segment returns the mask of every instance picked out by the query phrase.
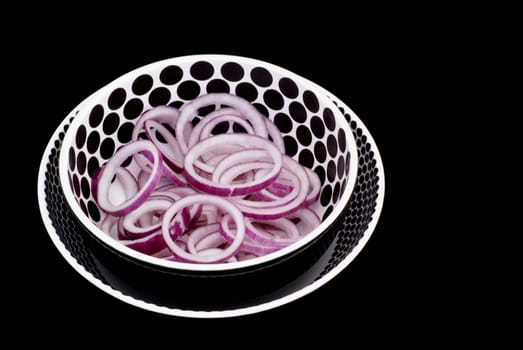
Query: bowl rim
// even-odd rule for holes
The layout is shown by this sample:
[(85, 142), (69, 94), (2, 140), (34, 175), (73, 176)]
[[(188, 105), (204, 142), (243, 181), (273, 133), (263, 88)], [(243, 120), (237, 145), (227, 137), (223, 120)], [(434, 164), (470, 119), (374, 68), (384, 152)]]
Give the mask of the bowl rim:
[[(59, 162), (59, 179), (66, 201), (74, 214), (83, 226), (97, 239), (117, 252), (126, 256), (145, 263), (170, 270), (197, 272), (212, 272), (240, 270), (257, 266), (261, 266), (290, 256), (294, 253), (300, 251), (322, 235), (339, 217), (348, 205), (351, 196), (356, 183), (358, 172), (358, 148), (348, 122), (326, 93), (326, 90), (313, 82), (299, 75), (277, 65), (256, 59), (236, 55), (214, 54), (200, 54), (196, 55), (178, 56), (156, 61), (142, 66), (123, 74), (102, 87), (86, 98), (84, 102), (66, 132), (60, 149)], [(122, 244), (104, 232), (84, 214), (74, 195), (68, 179), (68, 154), (62, 150), (70, 148), (74, 141), (74, 132), (83, 122), (79, 116), (89, 110), (97, 104), (101, 95), (128, 81), (130, 77), (137, 76), (148, 72), (157, 66), (201, 61), (205, 60), (212, 61), (218, 59), (235, 61), (260, 66), (279, 73), (295, 80), (312, 91), (324, 98), (326, 105), (333, 111), (337, 124), (346, 132), (347, 150), (351, 154), (349, 162), (349, 171), (345, 189), (329, 216), (308, 234), (290, 245), (272, 253), (244, 261), (225, 263), (202, 264), (172, 261), (162, 259), (138, 252)]]

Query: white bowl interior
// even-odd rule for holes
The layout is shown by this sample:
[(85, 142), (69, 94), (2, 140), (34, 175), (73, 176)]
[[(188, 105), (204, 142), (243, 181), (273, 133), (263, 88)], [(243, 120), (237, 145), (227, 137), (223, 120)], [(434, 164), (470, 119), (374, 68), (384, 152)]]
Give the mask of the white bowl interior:
[[(347, 205), (356, 180), (357, 170), (357, 147), (347, 121), (329, 98), (313, 84), (301, 77), (284, 69), (268, 63), (243, 57), (220, 55), (199, 55), (179, 57), (160, 61), (137, 69), (122, 76), (93, 94), (76, 116), (65, 136), (60, 157), (60, 179), (64, 194), (73, 211), (85, 227), (101, 241), (120, 252), (148, 263), (169, 268), (198, 271), (220, 271), (247, 267), (281, 257), (309, 243), (328, 228)], [(105, 216), (92, 196), (91, 185), (92, 177), (97, 168), (108, 160), (118, 148), (130, 141), (132, 130), (141, 113), (155, 106), (162, 105), (181, 106), (198, 96), (209, 92), (225, 92), (238, 95), (250, 101), (265, 115), (272, 120), (283, 134), (287, 154), (318, 174), (322, 184), (319, 200), (311, 207), (322, 220), (321, 225), (297, 242), (276, 252), (250, 260), (232, 263), (214, 264), (193, 264), (169, 261), (149, 256), (133, 250), (116, 241), (100, 230), (97, 225)], [(127, 168), (136, 175), (139, 167), (131, 160)]]

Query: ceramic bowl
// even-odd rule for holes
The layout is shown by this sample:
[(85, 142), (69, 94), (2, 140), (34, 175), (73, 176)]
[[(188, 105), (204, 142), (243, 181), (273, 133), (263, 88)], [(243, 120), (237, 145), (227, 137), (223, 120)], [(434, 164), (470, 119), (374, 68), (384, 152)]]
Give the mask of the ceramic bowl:
[(192, 276), (164, 272), (135, 262), (127, 257), (119, 257), (93, 236), (79, 220), (64, 196), (59, 177), (59, 157), (66, 132), (77, 115), (89, 101), (88, 99), (72, 110), (63, 120), (50, 139), (41, 161), (38, 179), (38, 199), (42, 220), (51, 241), (67, 263), (79, 274), (99, 290), (124, 303), (157, 313), (175, 316), (197, 318), (219, 318), (246, 315), (276, 308), (303, 297), (323, 286), (345, 270), (367, 243), (378, 223), (384, 199), (385, 187), (385, 177), (379, 151), (369, 131), (355, 113), (341, 100), (322, 88), (317, 87), (334, 102), (349, 124), (358, 149), (358, 177), (348, 207), (336, 222), (335, 226), (303, 252), (281, 264), (242, 275), (214, 278), (210, 275)]
[[(125, 74), (103, 87), (89, 98), (78, 110), (64, 137), (59, 160), (59, 172), (60, 184), (68, 206), (85, 229), (103, 246), (118, 259), (166, 272), (180, 274), (225, 276), (230, 274), (237, 275), (268, 268), (294, 259), (330, 231), (334, 231), (348, 206), (358, 173), (356, 142), (346, 119), (330, 98), (311, 82), (289, 71), (269, 63), (242, 57), (221, 55), (197, 55), (173, 58), (153, 63)], [(108, 161), (118, 149), (131, 141), (131, 133), (136, 122), (144, 112), (156, 106), (167, 105), (179, 108), (202, 94), (217, 92), (237, 95), (247, 100), (274, 123), (283, 135), (286, 154), (315, 172), (320, 177), (321, 187), (318, 201), (310, 207), (321, 219), (321, 224), (296, 242), (275, 252), (248, 260), (229, 263), (199, 264), (169, 260), (144, 254), (129, 248), (100, 229), (99, 225), (106, 215), (93, 197), (92, 190), (93, 176), (101, 165)], [(125, 165), (137, 177), (139, 168), (133, 160)], [(201, 119), (217, 105), (198, 112)]]

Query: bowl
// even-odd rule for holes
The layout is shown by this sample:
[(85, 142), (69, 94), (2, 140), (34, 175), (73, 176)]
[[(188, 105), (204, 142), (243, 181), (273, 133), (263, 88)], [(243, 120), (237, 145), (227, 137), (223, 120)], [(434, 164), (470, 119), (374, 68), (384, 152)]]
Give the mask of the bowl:
[[(202, 276), (236, 276), (262, 270), (285, 269), (285, 265), (298, 266), (325, 247), (329, 237), (333, 237), (348, 207), (358, 174), (358, 151), (351, 128), (345, 117), (324, 91), (313, 83), (287, 70), (269, 63), (243, 57), (223, 55), (197, 55), (172, 58), (152, 63), (123, 75), (96, 92), (81, 105), (66, 132), (62, 144), (58, 163), (60, 184), (66, 203), (78, 221), (95, 243), (106, 249), (103, 254), (116, 265), (144, 267), (148, 270), (177, 275)], [(321, 182), (319, 200), (310, 207), (321, 219), (321, 224), (294, 243), (275, 252), (249, 260), (227, 263), (199, 264), (168, 260), (144, 254), (125, 246), (100, 229), (99, 225), (106, 215), (93, 197), (93, 180), (98, 168), (114, 155), (117, 150), (130, 142), (132, 129), (143, 113), (153, 107), (168, 105), (178, 108), (205, 93), (229, 93), (246, 99), (274, 123), (283, 135), (286, 154), (317, 174)], [(139, 169), (134, 160), (127, 164), (127, 168), (136, 176)], [(327, 241), (319, 240), (327, 235)]]
[[(349, 124), (358, 148), (358, 177), (348, 207), (332, 227), (308, 247), (276, 264), (249, 272), (217, 277), (219, 273), (191, 274), (179, 274), (171, 270), (159, 269), (121, 255), (101, 242), (82, 224), (64, 196), (59, 174), (59, 159), (65, 134), (78, 114), (96, 93), (90, 96), (66, 115), (50, 139), (42, 157), (38, 178), (38, 200), (42, 220), (51, 241), (63, 258), (74, 270), (93, 286), (107, 295), (131, 306), (157, 313), (180, 317), (203, 318), (218, 318), (242, 316), (269, 310), (287, 304), (314, 292), (343, 272), (365, 247), (378, 224), (385, 193), (385, 176), (380, 154), (371, 134), (364, 124), (349, 106), (330, 92), (318, 86), (320, 90), (334, 102)], [(112, 304), (104, 303), (105, 307)]]

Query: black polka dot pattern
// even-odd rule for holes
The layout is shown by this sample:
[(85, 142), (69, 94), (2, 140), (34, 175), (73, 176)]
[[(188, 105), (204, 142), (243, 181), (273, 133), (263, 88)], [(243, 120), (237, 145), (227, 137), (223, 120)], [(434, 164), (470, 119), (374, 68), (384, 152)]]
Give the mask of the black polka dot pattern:
[(85, 125), (80, 125), (77, 132), (76, 137), (76, 147), (78, 148), (82, 148), (86, 140), (86, 133), (87, 133)]
[(253, 103), (253, 105), (261, 114), (265, 116), (269, 116), (269, 111), (266, 106), (260, 103)]
[(255, 101), (258, 95), (258, 92), (255, 86), (249, 83), (245, 82), (243, 83), (238, 84), (235, 91), (237, 96), (239, 96), (245, 99), (250, 102), (251, 102)]
[(210, 105), (210, 106), (203, 107), (198, 110), (198, 115), (201, 116), (205, 116), (214, 111), (215, 111), (215, 107), (214, 105)]
[(298, 150), (298, 146), (296, 141), (294, 137), (290, 136), (284, 136), (283, 138), (285, 146), (286, 153), (287, 155), (292, 157), (293, 156), (296, 154)]
[(274, 90), (271, 89), (266, 91), (263, 96), (263, 99), (266, 105), (270, 108), (274, 110), (278, 110), (282, 109), (284, 105), (284, 101), (282, 96), (278, 91)]
[(89, 117), (89, 125), (93, 128), (97, 127), (102, 121), (102, 120), (104, 116), (104, 108), (100, 105), (96, 105), (91, 111)]
[(73, 182), (72, 180), (73, 188), (74, 192), (77, 197), (81, 196), (80, 195), (80, 186), (78, 178), (76, 174), (74, 175), (73, 176)]
[(320, 202), (322, 206), (328, 206), (332, 198), (332, 189), (331, 185), (327, 185), (323, 187), (323, 188), (320, 195)]
[(199, 84), (194, 81), (190, 80), (180, 83), (180, 84), (177, 90), (178, 96), (183, 99), (186, 100), (191, 100), (197, 97), (200, 93), (200, 88)]
[(324, 122), (326, 126), (330, 131), (334, 131), (336, 124), (334, 116), (334, 114), (331, 109), (327, 108), (325, 108), (323, 112), (323, 114)]
[(114, 141), (110, 138), (105, 138), (101, 144), (100, 149), (100, 154), (103, 159), (107, 160), (113, 156), (115, 149), (115, 145)]
[(318, 112), (319, 108), (319, 102), (315, 94), (311, 91), (308, 90), (304, 92), (303, 96), (303, 100), (305, 105), (308, 110), (314, 113)]
[(169, 101), (171, 97), (171, 93), (170, 93), (169, 89), (168, 89), (164, 87), (158, 87), (153, 90), (149, 96), (149, 104), (153, 107), (162, 105), (166, 105)]
[(134, 124), (128, 122), (121, 125), (122, 126), (118, 129), (118, 133), (117, 135), (118, 141), (122, 143), (126, 143), (130, 141), (132, 137), (132, 132), (134, 128)]
[(212, 65), (208, 62), (204, 61), (200, 61), (193, 64), (190, 69), (190, 73), (192, 77), (198, 80), (206, 80), (210, 78), (213, 74), (214, 73), (214, 69)]
[[(80, 261), (83, 267), (91, 274), (102, 282), (108, 283), (98, 269), (94, 260), (88, 250), (88, 245), (82, 237), (78, 236), (85, 233), (85, 229), (77, 220), (74, 214), (69, 208), (64, 196), (59, 182), (58, 167), (58, 154), (57, 150), (62, 145), (59, 141), (57, 148), (53, 149), (48, 159), (47, 171), (45, 175), (45, 181), (44, 192), (47, 205), (48, 215), (57, 234), (65, 247), (77, 261)], [(87, 209), (84, 204), (80, 204), (81, 210), (87, 213)]]
[(209, 93), (228, 93), (230, 92), (230, 88), (228, 83), (223, 80), (219, 79), (214, 79), (207, 84), (206, 91)]
[(287, 133), (291, 131), (292, 129), (293, 124), (291, 120), (286, 114), (282, 113), (277, 113), (274, 118), (274, 122), (278, 128), (282, 133)]
[(240, 80), (244, 77), (244, 70), (240, 64), (233, 62), (226, 62), (221, 68), (221, 73), (223, 77), (227, 80), (231, 82), (236, 82)]
[(297, 97), (299, 92), (298, 87), (294, 81), (289, 78), (281, 78), (279, 82), (279, 86), (281, 93), (287, 97), (287, 98), (294, 99)]
[(301, 103), (295, 101), (290, 104), (289, 108), (289, 112), (291, 116), (295, 121), (299, 123), (303, 123), (306, 121), (307, 117), (307, 113), (304, 107)]
[(80, 184), (82, 195), (85, 198), (89, 198), (90, 192), (90, 187), (88, 179), (85, 177), (84, 176), (81, 180)]
[(143, 101), (137, 98), (133, 98), (128, 101), (125, 105), (124, 109), (123, 114), (126, 119), (132, 120), (137, 118), (142, 114), (144, 107)]
[(165, 67), (161, 72), (159, 77), (161, 82), (166, 85), (172, 85), (178, 83), (182, 78), (183, 74), (183, 70), (179, 67), (174, 65), (170, 65), (170, 66)]
[(327, 137), (327, 147), (329, 154), (331, 157), (335, 157), (337, 155), (338, 149), (338, 144), (336, 139), (334, 135), (333, 136), (332, 134)]
[(132, 92), (137, 95), (143, 95), (147, 93), (152, 88), (153, 84), (153, 78), (149, 75), (141, 75), (135, 79), (132, 85)]
[(336, 176), (337, 171), (336, 167), (336, 163), (332, 160), (329, 160), (327, 164), (327, 180), (328, 178), (329, 182), (333, 182)]
[(314, 153), (316, 160), (322, 163), (326, 160), (327, 154), (327, 152), (324, 143), (321, 141), (317, 141), (314, 146)]
[(73, 148), (72, 147), (69, 151), (69, 168), (72, 172), (73, 171), (75, 170), (76, 160), (76, 156)]
[(315, 137), (319, 139), (323, 138), (323, 137), (325, 133), (325, 126), (323, 122), (319, 117), (315, 116), (313, 116), (310, 121), (310, 127)]
[(251, 70), (251, 78), (253, 82), (257, 85), (261, 87), (266, 87), (270, 86), (273, 80), (271, 73), (266, 69), (262, 67), (257, 67)]
[(325, 182), (326, 177), (325, 173), (325, 169), (321, 164), (314, 169), (314, 171), (318, 176), (320, 179), (321, 184), (323, 185)]
[(341, 183), (337, 182), (336, 183), (333, 190), (332, 199), (332, 203), (335, 205), (338, 200), (339, 195), (340, 191), (340, 184)]
[[(371, 148), (366, 136), (356, 122), (349, 113), (346, 113), (344, 108), (339, 106), (340, 112), (345, 112), (345, 118), (349, 122), (359, 150), (358, 161), (358, 179), (353, 191), (349, 205), (340, 227), (340, 233), (335, 241), (335, 248), (332, 256), (327, 265), (316, 279), (318, 279), (325, 275), (329, 272), (348, 256), (348, 255), (358, 243), (367, 230), (371, 221), (375, 215), (377, 203), (380, 176), (375, 155), (367, 153)], [(341, 182), (340, 191), (340, 196), (345, 192), (347, 183), (345, 179)], [(350, 160), (350, 153), (347, 153), (344, 161), (347, 165)], [(345, 166), (345, 174), (349, 173), (349, 168)], [(339, 157), (338, 162), (340, 163), (343, 157)], [(339, 176), (340, 169), (338, 169), (338, 178)]]
[(87, 139), (87, 150), (90, 154), (94, 154), (98, 149), (100, 142), (100, 134), (95, 130), (90, 133)]
[(93, 220), (97, 222), (100, 221), (100, 212), (95, 202), (91, 200), (89, 202), (88, 200), (87, 208), (90, 216)]
[(95, 157), (93, 157), (89, 159), (87, 166), (88, 175), (91, 177), (93, 176), (98, 169), (100, 165), (97, 158)]
[(126, 99), (126, 91), (122, 88), (116, 88), (109, 96), (108, 103), (107, 103), (109, 108), (113, 110), (115, 110), (121, 107), (124, 103)]
[(309, 168), (312, 168), (314, 164), (314, 156), (312, 152), (309, 149), (305, 148), (299, 154), (299, 163)]
[(179, 109), (180, 108), (184, 105), (184, 102), (182, 101), (174, 101), (170, 103), (169, 102), (169, 106), (174, 107)]
[(119, 118), (118, 114), (113, 112), (113, 113), (108, 114), (105, 118), (103, 122), (103, 130), (106, 135), (110, 135), (114, 133), (118, 129), (119, 125)]
[(77, 169), (80, 175), (84, 174), (85, 171), (87, 166), (87, 161), (86, 156), (84, 152), (80, 151), (77, 156), (76, 165), (77, 163)]
[(311, 143), (312, 139), (312, 135), (308, 127), (307, 127), (303, 125), (298, 126), (296, 133), (299, 143), (303, 146), (309, 146)]

